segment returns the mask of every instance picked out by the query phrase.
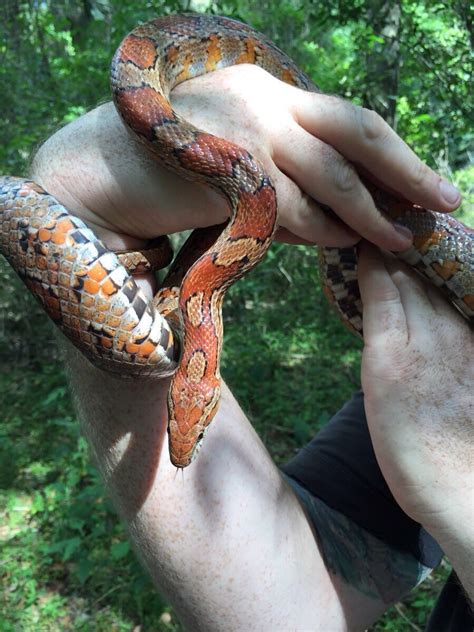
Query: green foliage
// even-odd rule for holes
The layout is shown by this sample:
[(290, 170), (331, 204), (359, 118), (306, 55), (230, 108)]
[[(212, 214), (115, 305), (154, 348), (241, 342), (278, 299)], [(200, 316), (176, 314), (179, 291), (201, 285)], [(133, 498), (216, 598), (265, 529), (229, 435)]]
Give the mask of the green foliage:
[[(375, 109), (385, 116), (403, 138), (432, 166), (439, 168), (447, 160), (457, 170), (469, 161), (468, 154), (473, 151), (473, 134), (474, 104), (471, 87), (473, 78), (472, 31), (472, 7), (465, 1), (446, 3), (442, 2), (403, 0), (399, 3), (362, 0), (355, 2), (342, 1), (314, 2), (310, 0), (286, 0), (277, 6), (268, 0), (256, 3), (252, 0), (241, 0), (227, 5), (234, 16), (244, 19), (270, 36), (297, 61), (325, 92), (337, 94), (365, 106)], [(399, 6), (399, 14), (387, 15)], [(216, 10), (220, 3), (212, 3)], [(397, 46), (391, 46), (393, 37)]]
[[(176, 626), (166, 623), (166, 604), (159, 597), (131, 551), (122, 527), (107, 499), (95, 469), (91, 464), (85, 441), (79, 434), (65, 386), (65, 378), (55, 364), (42, 363), (41, 372), (15, 367), (7, 374), (0, 374), (0, 407), (4, 414), (2, 419), (0, 453), (0, 559), (0, 630), (60, 629), (83, 630), (131, 630), (134, 624), (142, 623), (145, 629), (174, 630)], [(25, 433), (25, 419), (29, 427)]]
[(427, 578), (423, 584), (418, 590), (414, 591), (401, 603), (397, 604), (388, 610), (386, 614), (373, 626), (369, 630), (375, 632), (396, 632), (408, 630), (414, 630), (420, 632), (424, 630), (426, 626), (427, 616), (431, 611), (436, 598), (448, 577), (451, 569), (444, 560), (438, 570)]
[[(4, 0), (4, 18), (0, 24), (0, 81), (9, 88), (3, 92), (2, 117), (6, 124), (0, 130), (0, 163), (12, 173), (24, 173), (31, 150), (57, 127), (109, 97), (107, 71), (112, 53), (123, 36), (136, 24), (155, 15), (187, 10), (206, 10), (244, 19), (270, 36), (302, 65), (324, 91), (338, 94), (387, 113), (402, 136), (417, 149), (420, 156), (435, 166), (444, 158), (455, 168), (463, 167), (473, 146), (472, 120), (474, 116), (472, 93), (472, 22), (468, 1), (446, 3), (427, 0), (401, 0), (399, 15), (392, 16), (390, 26), (395, 32), (397, 45), (393, 51), (389, 46), (393, 33), (381, 19), (394, 4), (383, 0), (336, 1), (286, 0), (276, 5), (268, 0), (191, 1), (169, 0), (124, 3), (117, 0), (86, 0), (82, 3), (54, 0), (32, 3), (22, 0)], [(381, 88), (392, 86), (397, 92), (381, 96)], [(393, 75), (391, 84), (384, 83), (384, 75)]]
[[(54, 0), (3, 0), (0, 28), (0, 78), (3, 87), (0, 162), (2, 173), (25, 174), (32, 149), (59, 127), (109, 97), (107, 70), (112, 53), (122, 37), (137, 23), (158, 14), (187, 10), (207, 10), (247, 20), (274, 39), (299, 62), (324, 90), (388, 110), (400, 134), (430, 163), (457, 182), (467, 197), (460, 217), (474, 224), (474, 167), (466, 165), (472, 137), (472, 56), (472, 25), (467, 2), (442, 3), (425, 0), (400, 0), (400, 14), (390, 14), (396, 43), (380, 17), (396, 2), (286, 0), (277, 4), (268, 0), (184, 1)], [(53, 328), (2, 260), (0, 264), (0, 411), (0, 632), (40, 630), (131, 630), (139, 624), (143, 630), (177, 631), (179, 625), (140, 567), (106, 497), (77, 426), (58, 361)], [(360, 343), (344, 330), (327, 306), (319, 287), (313, 248), (275, 245), (262, 265), (229, 293), (225, 311), (226, 335), (223, 373), (278, 463), (288, 459), (338, 408), (358, 385)], [(387, 613), (374, 630), (421, 629), (447, 571), (445, 567), (403, 603)], [(387, 103), (383, 104), (384, 74), (394, 79)]]
[[(223, 375), (252, 421), (277, 460), (287, 460), (289, 449), (295, 450), (305, 441), (337, 410), (358, 386), (360, 343), (334, 316), (321, 290), (318, 277), (316, 249), (308, 247), (291, 247), (275, 243), (265, 261), (246, 279), (232, 288), (228, 295), (225, 310), (225, 343), (223, 359)], [(334, 362), (337, 357), (337, 370)]]

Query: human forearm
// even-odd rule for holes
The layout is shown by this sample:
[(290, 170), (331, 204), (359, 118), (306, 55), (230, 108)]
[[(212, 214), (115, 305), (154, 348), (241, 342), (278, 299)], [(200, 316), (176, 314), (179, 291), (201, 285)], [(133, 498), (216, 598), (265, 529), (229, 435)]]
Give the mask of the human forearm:
[[(343, 610), (313, 538), (304, 513), (292, 493), (285, 484), (255, 432), (224, 384), (219, 410), (197, 460), (181, 474), (170, 465), (166, 438), (166, 384), (158, 382), (136, 382), (114, 378), (94, 368), (69, 345), (66, 350), (69, 379), (81, 424), (103, 476), (107, 490), (126, 525), (136, 549), (156, 585), (166, 594), (186, 629), (193, 630), (203, 629), (215, 632), (248, 629), (346, 629)], [(362, 607), (356, 615), (366, 622), (369, 616)], [(347, 618), (357, 616), (350, 611)]]

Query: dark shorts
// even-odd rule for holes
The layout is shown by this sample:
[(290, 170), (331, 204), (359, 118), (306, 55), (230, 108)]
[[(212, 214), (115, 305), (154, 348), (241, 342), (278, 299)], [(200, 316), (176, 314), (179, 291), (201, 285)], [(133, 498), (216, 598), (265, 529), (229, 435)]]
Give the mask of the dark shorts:
[[(404, 513), (395, 500), (382, 475), (373, 450), (367, 425), (364, 407), (363, 395), (360, 390), (301, 451), (281, 469), (297, 494), (313, 524), (316, 534), (321, 533), (321, 502), (335, 510), (384, 543), (403, 553), (409, 553), (425, 567), (434, 568), (440, 561), (443, 554), (437, 543), (423, 528)], [(452, 612), (455, 605), (454, 598), (466, 603), (461, 590), (449, 599), (447, 610)], [(446, 621), (440, 628), (430, 625), (429, 629), (442, 631), (453, 629), (463, 631), (469, 628), (462, 626), (455, 628), (449, 627), (450, 623)], [(449, 586), (451, 591), (454, 578), (450, 578)], [(441, 604), (438, 602), (434, 614)], [(442, 609), (446, 615), (446, 606)]]
[[(439, 563), (442, 553), (435, 541), (421, 526), (406, 515), (397, 504), (383, 477), (374, 453), (367, 425), (362, 391), (358, 391), (315, 437), (283, 469), (284, 473), (304, 489), (347, 517), (376, 537), (391, 546), (411, 553), (426, 566), (434, 567)], [(299, 495), (306, 507), (309, 498), (301, 491)]]

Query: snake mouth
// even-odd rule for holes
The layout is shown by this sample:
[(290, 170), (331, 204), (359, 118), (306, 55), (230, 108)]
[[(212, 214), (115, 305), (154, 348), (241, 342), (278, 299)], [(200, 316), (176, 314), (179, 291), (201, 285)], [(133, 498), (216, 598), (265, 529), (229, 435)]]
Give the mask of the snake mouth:
[(185, 443), (176, 450), (176, 444), (172, 445), (171, 435), (168, 430), (169, 438), (170, 459), (173, 465), (178, 469), (184, 469), (193, 463), (197, 457), (204, 442), (204, 439), (208, 429), (206, 426), (199, 434), (192, 447), (190, 449)]

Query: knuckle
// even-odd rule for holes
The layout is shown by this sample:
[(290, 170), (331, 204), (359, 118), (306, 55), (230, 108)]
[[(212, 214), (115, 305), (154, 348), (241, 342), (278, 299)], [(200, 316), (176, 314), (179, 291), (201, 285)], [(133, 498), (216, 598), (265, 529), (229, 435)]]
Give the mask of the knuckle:
[(356, 118), (356, 112), (357, 106), (336, 95), (332, 95), (321, 95), (321, 99), (325, 105), (325, 109), (330, 112), (333, 124), (341, 128), (345, 128), (349, 126), (353, 126), (354, 121)]
[(423, 188), (430, 176), (430, 170), (421, 160), (416, 160), (410, 172), (410, 178), (412, 187), (418, 189)]
[(323, 94), (318, 95), (320, 100), (324, 102), (327, 108), (332, 111), (340, 109), (344, 105), (345, 101), (340, 97), (336, 95), (332, 94), (327, 94), (321, 93)]
[(333, 177), (334, 183), (338, 191), (345, 194), (351, 194), (356, 190), (359, 180), (357, 173), (350, 163), (342, 157), (338, 157), (335, 161), (333, 169)]
[(359, 124), (362, 136), (364, 141), (372, 143), (375, 142), (384, 143), (390, 132), (390, 128), (388, 125), (380, 115), (374, 111), (363, 107), (357, 108), (359, 120)]

